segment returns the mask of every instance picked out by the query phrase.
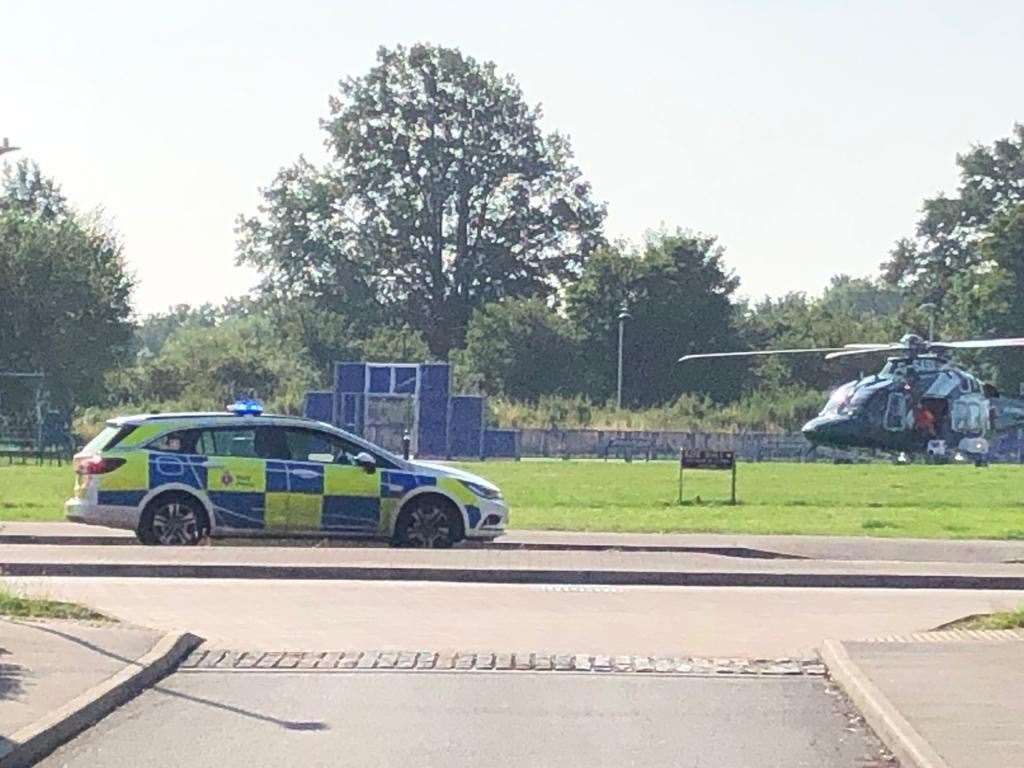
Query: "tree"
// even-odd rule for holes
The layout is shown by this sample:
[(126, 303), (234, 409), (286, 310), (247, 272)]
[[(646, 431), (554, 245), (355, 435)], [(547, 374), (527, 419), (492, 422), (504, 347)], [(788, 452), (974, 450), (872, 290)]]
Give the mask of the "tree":
[(651, 233), (641, 253), (625, 252), (621, 247), (605, 249), (588, 261), (580, 281), (567, 289), (567, 311), (582, 339), (582, 368), (590, 395), (609, 399), (615, 392), (618, 333), (618, 316), (624, 301), (632, 316), (625, 329), (624, 374), (624, 403), (646, 405), (668, 402), (684, 392), (707, 393), (720, 402), (737, 397), (742, 387), (744, 367), (733, 362), (679, 366), (676, 360), (686, 353), (739, 349), (739, 338), (734, 325), (732, 298), (739, 280), (723, 266), (723, 250), (713, 237), (679, 231)]
[(343, 80), (323, 125), (335, 163), (319, 171), (304, 161), (282, 173), (264, 196), (261, 216), (240, 220), (240, 260), (265, 269), (268, 281), (316, 297), (356, 294), (357, 305), (374, 303), (390, 322), (404, 322), (423, 333), (433, 354), (443, 356), (462, 342), (473, 309), (490, 302), (517, 297), (550, 297), (579, 272), (586, 257), (600, 241), (605, 208), (592, 200), (590, 188), (574, 165), (568, 141), (557, 133), (544, 135), (539, 126), (541, 108), (528, 106), (516, 81), (452, 48), (419, 45), (378, 50), (378, 63), (365, 76)]
[(316, 386), (317, 377), (309, 359), (302, 349), (283, 342), (277, 326), (266, 316), (231, 317), (211, 326), (194, 323), (183, 324), (172, 332), (154, 356), (140, 359), (136, 365), (116, 372), (109, 377), (112, 401), (138, 404), (143, 406), (164, 405), (187, 409), (219, 409), (235, 398), (253, 393), (267, 402), (271, 409), (299, 412), (305, 391)]
[[(898, 290), (875, 280), (839, 275), (834, 277), (821, 296), (815, 299), (797, 291), (775, 299), (767, 298), (742, 311), (739, 325), (744, 345), (751, 349), (837, 347), (847, 343), (893, 341), (908, 331), (902, 296)], [(806, 355), (766, 358), (752, 362), (758, 381), (771, 387), (795, 385), (823, 390), (855, 377), (866, 369), (878, 365), (878, 358), (856, 357), (833, 361), (824, 361), (824, 355)]]
[(455, 355), (457, 376), (465, 384), (479, 388), (484, 394), (499, 395), (518, 400), (535, 401), (543, 395), (562, 394), (576, 390), (579, 384), (575, 379), (577, 370), (574, 362), (577, 347), (569, 322), (542, 300), (534, 299), (511, 299), (483, 306), (474, 311), (466, 333), (466, 347)]
[(13, 173), (6, 173), (0, 205), (0, 369), (44, 372), (55, 405), (69, 411), (74, 403), (93, 402), (103, 397), (103, 374), (125, 358), (131, 347), (132, 329), (129, 321), (133, 281), (123, 262), (122, 249), (115, 235), (96, 217), (82, 217), (69, 210), (56, 183), (42, 175), (34, 164), (20, 162)]
[(980, 266), (983, 260), (982, 244), (986, 239), (991, 221), (1024, 202), (1024, 124), (1016, 124), (1009, 138), (998, 140), (992, 146), (978, 145), (956, 159), (960, 172), (960, 186), (955, 196), (940, 195), (925, 201), (915, 238), (898, 241), (883, 269), (884, 278), (892, 285), (906, 289), (917, 301), (931, 301), (941, 306), (957, 277)]

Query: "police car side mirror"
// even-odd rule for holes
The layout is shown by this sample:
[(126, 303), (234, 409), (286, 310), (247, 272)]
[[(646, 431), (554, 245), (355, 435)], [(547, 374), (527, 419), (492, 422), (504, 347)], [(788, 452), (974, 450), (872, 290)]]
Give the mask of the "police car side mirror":
[(364, 451), (357, 454), (354, 458), (355, 464), (363, 468), (368, 473), (374, 473), (377, 469), (377, 464), (375, 458), (369, 453)]

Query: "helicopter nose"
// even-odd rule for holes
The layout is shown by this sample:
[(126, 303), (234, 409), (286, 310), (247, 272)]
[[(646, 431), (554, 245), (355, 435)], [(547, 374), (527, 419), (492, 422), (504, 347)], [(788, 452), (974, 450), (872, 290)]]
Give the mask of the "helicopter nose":
[(806, 439), (814, 445), (839, 445), (847, 443), (850, 437), (851, 420), (845, 417), (827, 416), (818, 416), (805, 424), (801, 430)]

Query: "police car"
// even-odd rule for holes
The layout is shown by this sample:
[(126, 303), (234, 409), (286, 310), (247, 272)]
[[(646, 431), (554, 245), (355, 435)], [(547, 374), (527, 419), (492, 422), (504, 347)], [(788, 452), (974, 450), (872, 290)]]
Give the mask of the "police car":
[(226, 412), (141, 415), (114, 419), (73, 459), (76, 476), (74, 496), (65, 503), (66, 517), (72, 521), (134, 530), (143, 544), (193, 545), (206, 536), (311, 534), (381, 538), (400, 546), (445, 548), (463, 539), (491, 539), (503, 532), (509, 512), (498, 488), (481, 477), (447, 466), (406, 460), (328, 424), (298, 417), (264, 415), (258, 402), (238, 402)]

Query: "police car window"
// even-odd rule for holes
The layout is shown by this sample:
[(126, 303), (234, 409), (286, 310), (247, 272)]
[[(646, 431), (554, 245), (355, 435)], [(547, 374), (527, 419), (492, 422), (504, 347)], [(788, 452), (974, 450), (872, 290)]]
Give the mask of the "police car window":
[(319, 461), (325, 463), (338, 463), (351, 464), (353, 456), (361, 450), (357, 445), (333, 435), (315, 430), (294, 428), (286, 430), (286, 439), (291, 459), (302, 461)]
[(216, 429), (205, 430), (199, 442), (200, 454), (217, 456), (259, 458), (256, 449), (256, 430), (252, 428), (218, 428)]
[(200, 453), (197, 447), (201, 436), (200, 430), (179, 430), (160, 437), (150, 443), (148, 447), (152, 450), (169, 453), (190, 454)]

